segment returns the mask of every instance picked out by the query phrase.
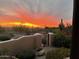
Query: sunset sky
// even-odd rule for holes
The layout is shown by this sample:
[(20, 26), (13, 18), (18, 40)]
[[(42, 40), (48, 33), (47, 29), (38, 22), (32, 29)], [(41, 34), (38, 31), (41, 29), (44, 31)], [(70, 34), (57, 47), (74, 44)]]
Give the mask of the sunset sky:
[(58, 26), (59, 22), (60, 24), (60, 19), (63, 18), (64, 20), (64, 22), (65, 24), (70, 23), (71, 25), (72, 21), (73, 7), (73, 0), (0, 0), (0, 25), (6, 26), (6, 25), (10, 26), (8, 25), (24, 24), (22, 25), (26, 24), (28, 26), (32, 26), (32, 25), (41, 27), (44, 26), (44, 27), (47, 26), (51, 27)]

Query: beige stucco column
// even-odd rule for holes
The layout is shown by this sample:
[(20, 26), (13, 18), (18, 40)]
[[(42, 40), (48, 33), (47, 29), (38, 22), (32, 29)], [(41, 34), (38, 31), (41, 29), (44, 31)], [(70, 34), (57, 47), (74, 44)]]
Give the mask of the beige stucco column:
[(52, 46), (52, 42), (55, 34), (50, 32), (48, 34), (48, 46), (52, 47), (50, 46)]

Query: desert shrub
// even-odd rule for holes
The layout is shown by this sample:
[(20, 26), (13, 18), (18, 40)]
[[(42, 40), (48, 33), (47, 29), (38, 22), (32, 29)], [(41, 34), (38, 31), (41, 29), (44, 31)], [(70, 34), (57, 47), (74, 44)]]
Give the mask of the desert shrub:
[(23, 34), (21, 33), (25, 34), (29, 34), (28, 35), (31, 33), (31, 29), (30, 29), (26, 27), (21, 25), (22, 26), (16, 26), (12, 27), (12, 30), (17, 33), (20, 34), (18, 33)]
[(46, 59), (64, 59), (65, 57), (69, 57), (70, 55), (70, 50), (66, 48), (57, 48), (51, 51), (47, 52), (46, 57)]
[(20, 52), (16, 54), (16, 57), (20, 59), (34, 59), (35, 57), (35, 52), (31, 50), (26, 50), (28, 51), (20, 51)]
[(1, 27), (0, 25), (0, 33), (4, 33), (5, 31), (4, 27)]
[(52, 43), (53, 46), (56, 47), (61, 47), (70, 48), (71, 46), (71, 38), (70, 37), (66, 37), (64, 34), (60, 33), (56, 35)]
[(8, 36), (5, 35), (1, 35), (0, 37), (0, 41), (10, 40), (11, 38), (11, 36), (6, 35)]
[(64, 43), (64, 47), (67, 48), (71, 48), (71, 44), (72, 46), (71, 41), (72, 43), (71, 39), (65, 39)]

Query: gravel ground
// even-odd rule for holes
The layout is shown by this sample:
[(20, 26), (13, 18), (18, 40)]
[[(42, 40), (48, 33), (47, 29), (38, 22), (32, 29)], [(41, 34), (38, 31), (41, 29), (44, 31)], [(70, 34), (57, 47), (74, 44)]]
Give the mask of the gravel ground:
[(37, 57), (34, 59), (45, 59), (45, 56), (39, 56), (41, 57)]

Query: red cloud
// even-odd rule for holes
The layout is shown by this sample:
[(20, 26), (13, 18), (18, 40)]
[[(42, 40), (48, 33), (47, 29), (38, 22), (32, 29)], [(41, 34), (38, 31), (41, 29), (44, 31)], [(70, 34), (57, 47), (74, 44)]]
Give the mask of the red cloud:
[[(15, 11), (19, 14), (16, 16), (0, 16), (0, 21), (1, 23), (10, 22), (19, 22), (26, 23), (30, 23), (42, 26), (47, 27), (45, 26), (51, 27), (55, 27), (59, 25), (60, 21), (61, 20), (56, 19), (58, 18), (54, 16), (50, 16), (44, 13), (38, 14), (33, 14), (29, 12), (26, 12), (21, 10), (17, 10)], [(70, 20), (66, 20), (65, 19), (64, 24), (70, 23), (71, 25), (72, 21)]]

